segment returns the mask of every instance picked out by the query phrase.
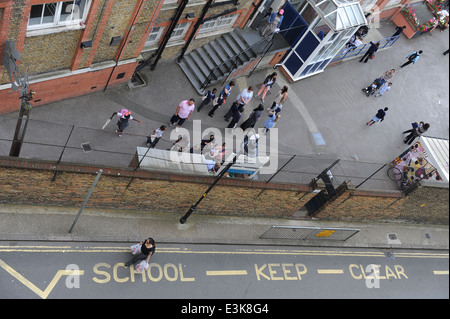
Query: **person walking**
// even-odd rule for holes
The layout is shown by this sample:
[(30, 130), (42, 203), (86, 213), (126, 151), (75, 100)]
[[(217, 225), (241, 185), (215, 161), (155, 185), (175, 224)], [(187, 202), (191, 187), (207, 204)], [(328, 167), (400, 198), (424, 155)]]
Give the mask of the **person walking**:
[(244, 108), (240, 106), (240, 105), (236, 100), (231, 106), (227, 113), (224, 116), (224, 120), (227, 122), (229, 122), (231, 117), (233, 116), (235, 112), (237, 112), (239, 108)]
[(271, 128), (273, 128), (278, 120), (279, 120), (280, 116), (279, 114), (278, 114), (274, 111), (270, 111), (269, 114), (269, 118), (265, 121), (264, 126), (265, 130), (265, 134), (267, 134)]
[(246, 89), (245, 89), (239, 94), (237, 98), (237, 103), (238, 101), (239, 105), (243, 107), (249, 103), (253, 96), (253, 90), (254, 90), (253, 86), (250, 86)]
[(233, 81), (226, 85), (225, 86), (220, 93), (218, 97), (217, 104), (213, 106), (213, 107), (208, 114), (211, 118), (214, 116), (214, 112), (219, 108), (225, 103), (232, 90), (235, 85), (235, 82)]
[(261, 99), (264, 104), (264, 100), (267, 93), (273, 86), (275, 84), (277, 77), (277, 73), (275, 72), (266, 77), (257, 95), (255, 96), (257, 97), (262, 94), (262, 95)]
[(243, 131), (244, 131), (248, 128), (253, 128), (258, 120), (260, 119), (261, 115), (264, 110), (264, 106), (262, 104), (258, 104), (260, 105), (256, 108), (255, 108), (246, 121), (243, 122), (240, 126)]
[(392, 82), (385, 82), (380, 88), (378, 91), (378, 93), (374, 96), (377, 97), (384, 95), (387, 91), (389, 91), (392, 85)]
[(216, 97), (217, 90), (215, 87), (213, 90), (209, 90), (206, 94), (205, 97), (200, 105), (197, 109), (197, 112), (201, 112), (199, 111), (205, 106), (213, 102)]
[(152, 135), (147, 137), (147, 146), (149, 146), (151, 148), (155, 148), (156, 145), (163, 135), (166, 130), (166, 126), (164, 125), (161, 126), (155, 130), (154, 130)]
[(120, 118), (119, 119), (117, 123), (119, 129), (115, 131), (120, 135), (117, 136), (122, 137), (125, 129), (125, 128), (129, 126), (129, 120), (133, 120), (139, 123), (143, 123), (142, 122), (136, 119), (131, 116), (131, 111), (130, 111), (126, 109), (122, 109), (118, 112), (115, 112), (111, 115), (110, 120), (116, 115)]
[(273, 35), (277, 29), (279, 29), (282, 23), (283, 19), (284, 9), (280, 9), (279, 11), (270, 15), (268, 22), (262, 29), (260, 34), (265, 37), (267, 38)]
[(227, 127), (227, 128), (231, 128), (234, 129), (242, 117), (242, 113), (244, 112), (244, 108), (241, 107), (233, 114), (232, 119)]
[(394, 37), (398, 36), (402, 33), (405, 28), (406, 30), (406, 26), (401, 26), (403, 27), (396, 27), (396, 31), (395, 32), (391, 37), (391, 38)]
[(386, 81), (390, 81), (393, 77), (395, 72), (395, 69), (392, 69), (387, 71), (380, 77)]
[(375, 123), (379, 123), (379, 122), (383, 121), (387, 111), (388, 111), (388, 107), (383, 108), (385, 109), (379, 109), (377, 113), (371, 120), (366, 123), (366, 125), (371, 126)]
[[(278, 93), (270, 109), (267, 110), (275, 110), (276, 113), (278, 113), (281, 111), (283, 103), (286, 101), (288, 93), (288, 88), (287, 86), (283, 86), (283, 87)], [(280, 98), (277, 100), (278, 96)]]
[(156, 248), (156, 244), (153, 238), (150, 237), (145, 240), (144, 241), (139, 243), (141, 246), (140, 252), (136, 254), (129, 260), (125, 263), (125, 267), (130, 267), (128, 266), (133, 265), (140, 261), (145, 260), (147, 260), (146, 261), (148, 265), (151, 256), (154, 255)]
[(415, 64), (418, 60), (423, 52), (422, 50), (417, 51), (412, 53), (405, 58), (409, 60), (402, 65), (401, 64), (401, 68), (403, 68), (408, 65), (412, 63)]
[(370, 45), (370, 46), (368, 50), (363, 56), (360, 60), (359, 62), (362, 62), (367, 63), (367, 62), (369, 58), (372, 59), (374, 58), (375, 52), (377, 52), (379, 45), (380, 47), (380, 42), (374, 43), (371, 40)]
[(189, 120), (189, 118), (193, 112), (195, 108), (195, 102), (194, 98), (189, 100), (185, 100), (180, 103), (175, 113), (170, 120), (170, 126), (172, 126), (176, 124), (180, 126), (187, 120)]
[(405, 142), (403, 143), (410, 145), (415, 139), (419, 137), (429, 129), (430, 125), (429, 123), (424, 123), (426, 124), (420, 125), (414, 128), (403, 132), (403, 134), (411, 133), (403, 140)]

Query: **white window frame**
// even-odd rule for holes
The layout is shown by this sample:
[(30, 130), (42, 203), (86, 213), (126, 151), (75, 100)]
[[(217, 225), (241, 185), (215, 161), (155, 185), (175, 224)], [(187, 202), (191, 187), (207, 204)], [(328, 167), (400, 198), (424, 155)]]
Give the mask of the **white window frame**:
[(173, 31), (170, 39), (169, 42), (174, 41), (178, 41), (183, 38), (186, 34), (191, 24), (191, 22), (183, 22), (185, 23), (180, 23), (176, 25)]
[(206, 22), (202, 24), (202, 26), (199, 31), (199, 34), (211, 32), (213, 32), (220, 29), (221, 30), (227, 29), (232, 27), (238, 18), (240, 14), (232, 14), (230, 15), (226, 15)]
[[(48, 3), (40, 4), (35, 5), (43, 5), (42, 12), (45, 10), (45, 6), (56, 3), (56, 7), (53, 22), (49, 23), (42, 23), (43, 12), (41, 15), (41, 23), (37, 24), (30, 24), (31, 19), (29, 16), (27, 27), (27, 31), (39, 30), (51, 28), (59, 28), (63, 27), (65, 28), (71, 26), (80, 26), (80, 23), (84, 23), (87, 17), (90, 7), (92, 0), (85, 0), (84, 10), (81, 15), (81, 18), (77, 19), (72, 19), (75, 11), (71, 10), (70, 19), (61, 20), (62, 16), (61, 12), (63, 4), (67, 2), (75, 3), (78, 0), (71, 0), (69, 1), (64, 1)], [(31, 11), (30, 14), (31, 17)]]
[[(149, 46), (157, 44), (161, 38), (165, 30), (165, 27), (153, 27), (145, 44), (145, 46)], [(149, 38), (153, 36), (157, 36), (152, 40), (149, 40), (151, 39)]]

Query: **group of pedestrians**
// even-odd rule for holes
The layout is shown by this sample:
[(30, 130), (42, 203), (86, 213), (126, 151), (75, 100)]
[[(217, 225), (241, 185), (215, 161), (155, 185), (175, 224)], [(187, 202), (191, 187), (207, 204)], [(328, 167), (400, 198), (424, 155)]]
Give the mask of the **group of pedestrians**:
[[(376, 92), (375, 97), (378, 97), (383, 95), (391, 89), (392, 85), (392, 79), (396, 69), (391, 69), (382, 74), (379, 78), (375, 79), (373, 83), (367, 87), (363, 88), (362, 90), (368, 97)], [(404, 143), (410, 145), (417, 138), (427, 131), (430, 127), (430, 123), (419, 122), (421, 123), (414, 122), (411, 129), (402, 132), (403, 135), (408, 134), (403, 140)], [(385, 107), (386, 108), (380, 108), (377, 112), (366, 124), (366, 126), (371, 126), (374, 124), (381, 123), (385, 117), (389, 108)], [(424, 51), (420, 50), (411, 53), (406, 57), (407, 61), (399, 67), (403, 68), (411, 64), (415, 64), (418, 60), (423, 52)], [(372, 46), (361, 59), (359, 62), (363, 62), (363, 58), (367, 62), (368, 57), (372, 56), (377, 50), (379, 43), (375, 44), (371, 42)], [(399, 35), (405, 27), (398, 27), (395, 34), (393, 36)]]
[[(248, 118), (240, 124), (240, 128), (244, 131), (249, 128), (253, 128), (261, 117), (265, 109), (264, 104), (266, 96), (270, 89), (272, 89), (277, 79), (277, 73), (275, 72), (268, 75), (263, 82), (259, 91), (256, 96), (254, 94), (254, 87), (250, 86), (242, 90), (237, 97), (228, 110), (224, 115), (224, 120), (229, 123), (227, 128), (235, 129), (241, 120), (245, 108), (255, 96), (256, 97), (261, 96), (261, 103), (255, 108), (252, 111)], [(225, 102), (235, 85), (234, 81), (231, 82), (225, 86), (217, 97), (215, 95), (216, 89), (207, 92), (201, 106), (198, 110), (199, 112), (203, 107), (211, 104), (212, 108), (208, 114), (212, 118), (215, 113)], [(271, 107), (267, 109), (269, 112), (268, 118), (264, 124), (266, 134), (271, 128), (273, 128), (280, 117), (279, 112), (281, 111), (283, 103), (286, 101), (288, 92), (288, 87), (284, 86), (278, 93), (275, 98)]]

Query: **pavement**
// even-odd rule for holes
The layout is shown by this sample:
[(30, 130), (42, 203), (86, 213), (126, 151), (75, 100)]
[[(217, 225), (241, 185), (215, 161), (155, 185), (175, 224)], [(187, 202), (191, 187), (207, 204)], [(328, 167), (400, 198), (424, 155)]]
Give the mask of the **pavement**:
[[(338, 158), (356, 163), (360, 162), (380, 164), (391, 161), (405, 150), (400, 132), (409, 128), (411, 122), (423, 120), (432, 124), (427, 136), (449, 138), (449, 57), (442, 54), (449, 46), (448, 30), (442, 33), (438, 31), (412, 39), (402, 36), (392, 48), (380, 52), (366, 64), (351, 60), (328, 69), (323, 73), (295, 83), (288, 83), (282, 76), (266, 98), (271, 103), (279, 87), (288, 84), (290, 88), (289, 97), (283, 108), (279, 129), (279, 152), (285, 154), (298, 154), (315, 158)], [(86, 208), (71, 235), (67, 232), (80, 208), (43, 207), (16, 205), (1, 203), (0, 240), (46, 240), (117, 241), (132, 242), (150, 236), (161, 242), (175, 242), (275, 245), (358, 247), (448, 249), (448, 226), (395, 223), (362, 223), (283, 219), (206, 216), (193, 214), (185, 225), (181, 225), (178, 220), (185, 212), (174, 214), (150, 212), (105, 210)], [(112, 144), (125, 143), (133, 148), (145, 144), (145, 137), (154, 129), (168, 122), (179, 101), (193, 97), (201, 100), (174, 61), (157, 64), (156, 71), (145, 70), (149, 82), (148, 86), (132, 90), (122, 87), (53, 103), (32, 109), (32, 119), (64, 124), (70, 129), (71, 125), (98, 130), (112, 113), (124, 107), (131, 109), (135, 117), (143, 122), (140, 126), (134, 121), (125, 132), (131, 136), (141, 136), (143, 141), (132, 141), (125, 136), (119, 141), (112, 128), (106, 141)], [(347, 241), (317, 240), (276, 240), (259, 238), (273, 225), (287, 226), (353, 228), (361, 230)], [(390, 68), (397, 68), (391, 91), (380, 97), (366, 97), (360, 90)], [(238, 87), (233, 91), (232, 98), (248, 85), (257, 86), (271, 70), (256, 71), (250, 78), (238, 78)], [(221, 115), (227, 107), (212, 119), (207, 116), (207, 110), (195, 113), (192, 118), (202, 120), (202, 127), (226, 127)], [(378, 125), (368, 128), (365, 124), (380, 108), (386, 106), (390, 108), (385, 121)], [(421, 49), (425, 51), (419, 62), (404, 69), (399, 68), (409, 53)], [(396, 27), (391, 23), (382, 23), (377, 33), (388, 38)], [(244, 119), (260, 101), (255, 98), (252, 105), (245, 110)], [(57, 160), (60, 153), (56, 152), (52, 155), (46, 150), (49, 160)], [(324, 144), (317, 143), (317, 132), (323, 137)], [(27, 128), (28, 138), (39, 135)], [(192, 120), (183, 125), (191, 131)], [(49, 140), (57, 135), (44, 132)], [(17, 113), (7, 114), (13, 118)], [(70, 157), (70, 151), (63, 154)]]
[[(219, 216), (192, 214), (184, 225), (178, 221), (187, 212), (180, 212), (179, 214), (142, 211), (112, 210), (85, 208), (69, 234), (69, 232), (80, 210), (76, 207), (57, 207), (4, 204), (3, 202), (0, 206), (0, 241), (45, 241), (62, 242), (66, 241), (85, 242), (120, 242), (133, 243), (147, 237), (152, 237), (160, 244), (188, 243), (193, 244), (253, 245), (270, 246), (325, 247), (403, 249), (449, 250), (449, 226), (437, 225), (425, 225), (398, 223), (367, 223), (335, 222), (315, 220), (303, 220)], [(266, 239), (260, 238), (273, 226), (304, 227), (318, 227), (322, 229), (357, 229), (356, 234), (346, 240), (334, 240), (329, 238), (301, 239)]]

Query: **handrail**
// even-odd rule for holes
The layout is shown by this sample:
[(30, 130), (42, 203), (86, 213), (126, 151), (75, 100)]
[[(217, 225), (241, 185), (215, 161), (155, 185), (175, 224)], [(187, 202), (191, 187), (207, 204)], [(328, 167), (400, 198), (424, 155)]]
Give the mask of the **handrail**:
[[(226, 66), (229, 71), (228, 76), (232, 71), (238, 67), (236, 63), (237, 59), (248, 50), (253, 49), (261, 45), (261, 43), (267, 42), (267, 45), (262, 48), (261, 53), (267, 54), (268, 49), (268, 45), (272, 46), (273, 42), (272, 40), (266, 40), (273, 35), (268, 35), (270, 36), (265, 37), (252, 45), (246, 48), (237, 54), (233, 56), (226, 60), (222, 63), (213, 68), (205, 80), (200, 87), (201, 90), (204, 90), (208, 86), (211, 81), (215, 71), (220, 70), (221, 66)], [(306, 25), (297, 26), (290, 28), (281, 30), (276, 33), (279, 33), (285, 32), (304, 27)], [(233, 63), (233, 68), (230, 68), (229, 63)]]
[(244, 54), (250, 51), (251, 50), (256, 53), (253, 49), (256, 49), (256, 47), (260, 46), (262, 42), (271, 43), (266, 40), (266, 38), (263, 38), (254, 44), (246, 48), (235, 55), (226, 60), (212, 69), (207, 77), (200, 87), (200, 89), (204, 89), (208, 86), (212, 79), (216, 71), (221, 69), (221, 67), (226, 66), (227, 69), (231, 72), (238, 67), (237, 63), (237, 59)]
[[(365, 49), (369, 47), (371, 43), (366, 43), (366, 44), (354, 47), (355, 48), (344, 48), (340, 50), (338, 54), (335, 55), (331, 62), (331, 63), (351, 57), (355, 57), (363, 53), (365, 53)], [(380, 49), (392, 46), (398, 39), (400, 35), (392, 37), (391, 37), (380, 40), (375, 42), (371, 41), (375, 43), (377, 42), (381, 42), (380, 43), (379, 49)]]

